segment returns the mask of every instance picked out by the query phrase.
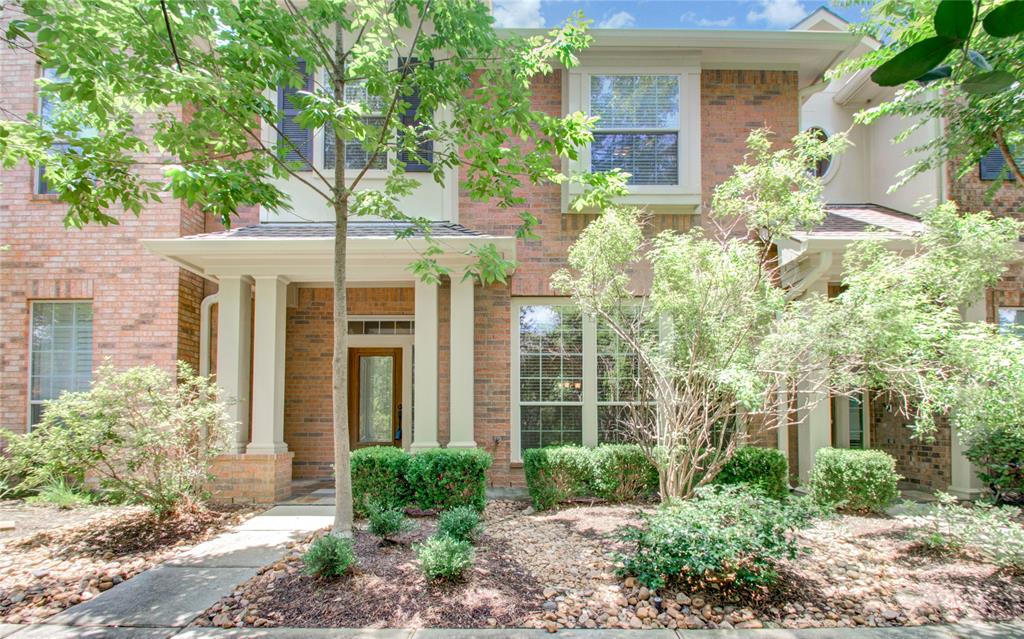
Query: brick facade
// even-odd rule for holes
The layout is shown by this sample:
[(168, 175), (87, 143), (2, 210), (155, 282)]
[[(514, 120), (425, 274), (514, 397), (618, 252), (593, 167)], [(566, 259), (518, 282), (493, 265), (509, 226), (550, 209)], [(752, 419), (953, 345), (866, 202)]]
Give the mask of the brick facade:
[(924, 439), (912, 437), (911, 425), (914, 421), (899, 414), (888, 403), (884, 397), (876, 397), (871, 400), (870, 448), (884, 451), (896, 458), (896, 471), (908, 482), (924, 488), (947, 490), (952, 480), (952, 454), (949, 425), (943, 420), (938, 421), (937, 429), (932, 438)]

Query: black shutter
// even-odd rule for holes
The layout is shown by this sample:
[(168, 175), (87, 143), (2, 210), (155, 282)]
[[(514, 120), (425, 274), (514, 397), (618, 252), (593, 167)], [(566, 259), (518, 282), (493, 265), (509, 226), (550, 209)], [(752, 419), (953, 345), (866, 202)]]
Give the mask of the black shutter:
[[(1005, 157), (1000, 149), (997, 146), (980, 159), (979, 166), (980, 179), (989, 181), (998, 179), (1005, 169), (1006, 172), (1002, 179), (1010, 180), (1014, 180), (1015, 176), (1009, 170), (1007, 166)], [(1019, 165), (1024, 159), (1024, 154), (1015, 152), (1014, 155)]]
[[(420, 138), (417, 143), (417, 158), (402, 150), (398, 154), (398, 160), (405, 164), (405, 170), (409, 172), (428, 172), (433, 159), (433, 145), (431, 140)], [(406, 126), (417, 126), (425, 122), (431, 122), (432, 114), (418, 114), (421, 101), (419, 87), (414, 87), (412, 94), (401, 98), (410, 106), (400, 115), (400, 122)], [(409, 66), (414, 67), (419, 61), (415, 58), (408, 58)], [(399, 58), (398, 63), (400, 70), (406, 63), (406, 58)]]
[(284, 157), (286, 161), (294, 161), (303, 162), (307, 165), (312, 160), (313, 142), (313, 131), (300, 126), (294, 119), (301, 111), (291, 102), (291, 97), (300, 91), (312, 91), (312, 74), (307, 72), (306, 61), (299, 59), (297, 63), (297, 70), (303, 75), (303, 85), (299, 90), (289, 86), (279, 86), (278, 91), (278, 106), (283, 115), (280, 125), (279, 144), (287, 149)]

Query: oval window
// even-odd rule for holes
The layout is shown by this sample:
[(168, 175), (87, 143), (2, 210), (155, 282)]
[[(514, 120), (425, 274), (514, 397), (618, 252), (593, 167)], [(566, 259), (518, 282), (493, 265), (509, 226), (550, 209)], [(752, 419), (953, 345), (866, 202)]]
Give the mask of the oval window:
[[(812, 171), (815, 177), (822, 178), (827, 174), (832, 162), (832, 157), (830, 156), (818, 161)], [(807, 131), (814, 134), (822, 141), (827, 141), (829, 137), (825, 130), (819, 127), (811, 127)]]

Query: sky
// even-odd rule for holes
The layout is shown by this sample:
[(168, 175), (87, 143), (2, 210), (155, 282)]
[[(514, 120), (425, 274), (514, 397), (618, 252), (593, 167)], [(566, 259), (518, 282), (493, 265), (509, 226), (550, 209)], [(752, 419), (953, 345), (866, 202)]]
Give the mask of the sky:
[(498, 27), (553, 27), (580, 9), (596, 28), (665, 28), (771, 30), (788, 29), (823, 4), (851, 22), (860, 21), (861, 7), (837, 7), (832, 0), (492, 0)]

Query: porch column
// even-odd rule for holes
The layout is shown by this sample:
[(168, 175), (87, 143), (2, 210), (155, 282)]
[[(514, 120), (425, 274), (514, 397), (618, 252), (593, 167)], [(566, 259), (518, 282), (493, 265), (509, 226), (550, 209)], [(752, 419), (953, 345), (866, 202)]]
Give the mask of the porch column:
[[(976, 468), (967, 458), (965, 454), (965, 447), (960, 440), (959, 434), (950, 425), (951, 467), (951, 483), (948, 492), (961, 499), (974, 499), (981, 496), (985, 489), (977, 474)], [(964, 320), (972, 322), (987, 322), (987, 294), (983, 293), (980, 299), (970, 306), (961, 309), (961, 314)]]
[[(818, 388), (819, 381), (813, 377), (799, 384), (798, 393), (798, 462), (800, 482), (804, 483), (808, 480), (815, 454), (819, 449), (831, 446), (831, 414), (828, 394)], [(827, 295), (827, 281), (821, 280), (808, 287), (807, 294)]]
[(415, 451), (438, 447), (438, 289), (436, 284), (427, 283), (417, 280), (415, 284), (414, 318), (415, 322), (414, 335), (414, 413), (412, 450)]
[(277, 276), (256, 276), (255, 281), (255, 327), (253, 365), (253, 405), (252, 440), (246, 449), (248, 453), (271, 454), (286, 452), (287, 448), (283, 435), (284, 389), (287, 291), (287, 280)]
[(464, 280), (453, 276), (451, 284), (450, 321), (450, 356), (449, 415), (450, 427), (449, 448), (476, 448), (474, 436), (474, 281), (471, 277)]
[(839, 448), (850, 448), (850, 431), (851, 427), (850, 416), (850, 398), (846, 396), (840, 396), (836, 395), (833, 399), (835, 406), (835, 432), (836, 440), (834, 445)]
[(249, 438), (250, 344), (252, 309), (251, 303), (252, 289), (249, 278), (242, 276), (221, 276), (219, 280), (218, 305), (217, 362), (216, 380), (222, 396), (229, 403), (228, 410), (229, 418), (237, 424), (230, 452), (244, 453)]

